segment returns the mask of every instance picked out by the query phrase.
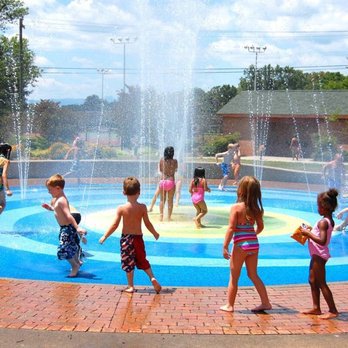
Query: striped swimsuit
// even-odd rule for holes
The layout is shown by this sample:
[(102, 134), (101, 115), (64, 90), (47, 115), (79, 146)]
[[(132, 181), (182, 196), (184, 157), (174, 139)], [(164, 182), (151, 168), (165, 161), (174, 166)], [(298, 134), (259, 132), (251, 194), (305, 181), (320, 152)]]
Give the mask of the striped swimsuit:
[(249, 254), (251, 254), (259, 250), (259, 245), (257, 236), (253, 225), (247, 224), (243, 225), (237, 225), (233, 235), (233, 239), (234, 245), (239, 247), (241, 248)]

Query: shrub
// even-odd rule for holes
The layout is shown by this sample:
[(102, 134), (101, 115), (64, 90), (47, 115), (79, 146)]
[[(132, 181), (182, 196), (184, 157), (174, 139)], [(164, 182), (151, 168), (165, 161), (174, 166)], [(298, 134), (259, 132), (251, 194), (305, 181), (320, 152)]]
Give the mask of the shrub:
[(39, 150), (48, 149), (46, 148), (50, 145), (49, 144), (47, 140), (47, 139), (39, 135), (32, 135), (31, 140), (31, 150)]
[(313, 146), (313, 152), (311, 157), (315, 160), (320, 161), (328, 161), (332, 160), (334, 155), (335, 155), (337, 146), (337, 142), (336, 137), (332, 136), (331, 137), (325, 136), (321, 136), (321, 137), (316, 133), (315, 133), (311, 135)]
[(63, 143), (57, 142), (58, 143), (54, 143), (49, 147), (48, 152), (48, 157), (51, 159), (64, 159), (64, 158), (66, 154), (69, 149), (69, 145)]
[(203, 145), (202, 151), (204, 156), (213, 156), (214, 154), (222, 152), (227, 151), (227, 147), (229, 143), (235, 143), (239, 141), (240, 137), (240, 133), (238, 132), (234, 132), (233, 134), (223, 135), (212, 136), (207, 140), (205, 145)]

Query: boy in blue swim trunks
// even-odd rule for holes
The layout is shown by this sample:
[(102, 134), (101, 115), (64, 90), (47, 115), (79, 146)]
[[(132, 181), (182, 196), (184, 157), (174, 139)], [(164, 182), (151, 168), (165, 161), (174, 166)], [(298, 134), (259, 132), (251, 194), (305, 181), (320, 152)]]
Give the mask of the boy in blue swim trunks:
[(122, 219), (123, 227), (120, 241), (121, 257), (121, 263), (122, 269), (126, 272), (128, 285), (124, 291), (130, 293), (134, 293), (134, 268), (143, 269), (148, 276), (157, 294), (161, 291), (161, 286), (154, 276), (150, 264), (146, 258), (145, 246), (143, 241), (142, 222), (144, 222), (145, 226), (153, 235), (156, 240), (159, 238), (159, 235), (150, 221), (148, 215), (146, 205), (142, 204), (137, 201), (140, 194), (140, 182), (134, 177), (129, 177), (124, 180), (123, 187), (123, 192), (127, 197), (127, 203), (117, 207), (115, 219), (109, 228), (100, 239), (98, 243), (103, 244), (106, 239), (117, 229)]
[(59, 174), (51, 176), (46, 182), (46, 186), (49, 192), (52, 196), (51, 204), (43, 203), (42, 207), (50, 211), (54, 211), (55, 217), (60, 226), (59, 243), (57, 254), (58, 259), (63, 260), (67, 260), (71, 266), (71, 271), (68, 277), (76, 277), (81, 266), (79, 258), (79, 246), (77, 242), (77, 232), (81, 235), (85, 235), (86, 231), (80, 227), (79, 227), (71, 213), (68, 200), (64, 193), (65, 179)]
[(222, 153), (217, 153), (215, 156), (217, 166), (218, 164), (219, 166), (218, 158), (222, 158), (221, 168), (223, 176), (219, 185), (218, 189), (222, 191), (225, 191), (225, 187), (228, 179), (228, 177), (231, 171), (231, 163), (236, 152), (239, 146), (238, 142), (235, 144), (228, 144), (227, 151), (226, 151)]

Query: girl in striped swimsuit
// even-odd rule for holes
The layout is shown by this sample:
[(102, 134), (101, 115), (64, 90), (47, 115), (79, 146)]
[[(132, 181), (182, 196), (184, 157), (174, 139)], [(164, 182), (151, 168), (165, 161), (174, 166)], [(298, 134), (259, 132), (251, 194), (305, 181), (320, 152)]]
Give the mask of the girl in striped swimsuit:
[[(227, 304), (221, 307), (221, 310), (233, 313), (235, 300), (238, 288), (238, 282), (243, 264), (246, 263), (247, 273), (253, 283), (261, 299), (261, 305), (256, 307), (251, 311), (262, 311), (272, 309), (265, 286), (257, 273), (257, 269), (259, 245), (257, 237), (257, 234), (261, 233), (264, 227), (263, 220), (263, 208), (261, 198), (261, 190), (259, 181), (255, 178), (251, 176), (245, 176), (240, 181), (237, 192), (237, 203), (231, 207), (229, 223), (223, 246), (223, 254), (224, 258), (230, 260), (230, 278), (228, 288), (228, 297)], [(234, 244), (232, 254), (229, 253), (229, 245), (233, 237)], [(255, 222), (257, 227), (255, 232), (254, 226)]]

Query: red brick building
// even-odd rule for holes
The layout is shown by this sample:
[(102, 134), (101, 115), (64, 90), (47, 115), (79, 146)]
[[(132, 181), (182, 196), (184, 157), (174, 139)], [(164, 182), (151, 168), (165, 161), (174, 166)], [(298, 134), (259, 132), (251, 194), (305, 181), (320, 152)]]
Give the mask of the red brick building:
[(323, 139), (333, 137), (337, 138), (337, 144), (343, 145), (348, 151), (348, 90), (318, 91), (305, 91), (301, 90), (291, 91), (243, 91), (227, 103), (217, 114), (223, 118), (223, 134), (239, 132), (241, 136), (240, 141), (243, 155), (253, 155), (253, 149), (258, 149), (261, 144), (266, 142), (266, 155), (279, 156), (290, 156), (289, 146), (291, 138), (295, 135), (299, 138), (304, 156), (309, 157), (313, 151), (312, 134), (317, 134)]

